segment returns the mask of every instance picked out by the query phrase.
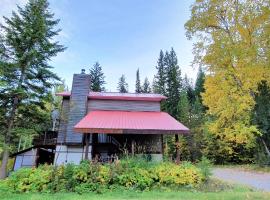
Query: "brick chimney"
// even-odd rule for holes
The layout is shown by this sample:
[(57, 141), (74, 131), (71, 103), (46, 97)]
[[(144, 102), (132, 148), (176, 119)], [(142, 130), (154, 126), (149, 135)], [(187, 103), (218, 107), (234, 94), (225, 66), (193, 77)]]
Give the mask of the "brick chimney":
[(72, 91), (71, 89), (70, 103), (69, 107), (70, 109), (68, 119), (67, 129), (66, 136), (66, 143), (75, 144), (80, 144), (82, 143), (83, 135), (78, 133), (74, 133), (74, 126), (86, 115), (87, 111), (87, 105), (88, 95), (90, 91), (90, 76), (89, 74), (85, 74), (85, 69), (81, 69), (81, 74), (74, 74), (73, 76)]

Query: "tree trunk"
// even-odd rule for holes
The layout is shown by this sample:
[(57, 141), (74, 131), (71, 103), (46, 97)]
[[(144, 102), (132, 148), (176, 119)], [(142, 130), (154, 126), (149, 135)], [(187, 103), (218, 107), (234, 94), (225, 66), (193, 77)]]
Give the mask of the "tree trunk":
[(7, 166), (9, 157), (11, 134), (11, 130), (12, 130), (15, 117), (16, 109), (17, 111), (18, 101), (18, 97), (14, 97), (13, 104), (9, 120), (8, 121), (8, 127), (7, 131), (5, 135), (4, 146), (3, 160), (2, 161), (0, 175), (0, 179), (2, 179), (6, 178), (7, 174)]
[(180, 149), (179, 136), (177, 135), (175, 135), (175, 141), (176, 155), (176, 163), (179, 164), (180, 162)]
[(7, 168), (9, 156), (9, 148), (7, 147), (4, 148), (2, 163), (1, 165), (0, 178), (1, 179), (3, 179), (7, 177)]
[(269, 158), (270, 158), (270, 152), (264, 140), (262, 138), (261, 140), (264, 146), (266, 152)]

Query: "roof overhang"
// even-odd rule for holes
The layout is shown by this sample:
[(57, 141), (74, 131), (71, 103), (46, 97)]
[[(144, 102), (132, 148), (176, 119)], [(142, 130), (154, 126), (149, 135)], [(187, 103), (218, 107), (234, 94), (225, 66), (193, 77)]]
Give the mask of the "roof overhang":
[(148, 112), (110, 111), (91, 111), (78, 123), (74, 127), (75, 132), (82, 133), (92, 133), (115, 134), (182, 134), (189, 133), (189, 129), (168, 114), (164, 112)]
[[(147, 93), (128, 93), (110, 92), (91, 92), (88, 94), (88, 98), (90, 99), (99, 100), (117, 100), (136, 101), (154, 101), (159, 102), (168, 98), (164, 96), (159, 94)], [(57, 96), (69, 97), (71, 96), (71, 92), (59, 92), (61, 93), (56, 93)]]

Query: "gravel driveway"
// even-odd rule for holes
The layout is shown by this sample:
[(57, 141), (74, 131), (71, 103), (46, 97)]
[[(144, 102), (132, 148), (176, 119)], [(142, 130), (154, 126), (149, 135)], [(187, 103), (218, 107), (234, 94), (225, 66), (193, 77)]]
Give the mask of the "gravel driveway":
[(214, 168), (213, 171), (213, 177), (221, 180), (239, 184), (250, 186), (256, 189), (257, 189), (270, 192), (270, 173), (251, 172), (238, 169), (224, 168)]

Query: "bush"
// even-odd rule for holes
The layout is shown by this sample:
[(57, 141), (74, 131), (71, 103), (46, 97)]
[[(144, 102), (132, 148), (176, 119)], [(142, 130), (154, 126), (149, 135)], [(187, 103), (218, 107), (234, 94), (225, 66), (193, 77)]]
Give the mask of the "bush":
[(200, 170), (193, 165), (187, 162), (186, 162), (179, 166), (168, 162), (169, 163), (164, 163), (156, 166), (153, 170), (153, 173), (156, 180), (159, 184), (167, 186), (184, 186), (188, 185), (195, 186), (201, 183), (203, 178), (202, 174), (201, 174)]
[(198, 168), (187, 162), (177, 165), (169, 162), (161, 163), (153, 163), (140, 160), (127, 159), (116, 163), (102, 165), (98, 163), (92, 163), (88, 161), (84, 161), (80, 165), (68, 164), (64, 166), (55, 167), (46, 165), (36, 168), (24, 168), (12, 173), (10, 177), (5, 180), (5, 184), (0, 184), (0, 189), (5, 187), (6, 184), (12, 191), (21, 192), (76, 192), (80, 194), (88, 192), (92, 192), (101, 193), (109, 189), (122, 187), (127, 189), (148, 190), (154, 187), (163, 187), (188, 186), (195, 187), (203, 181), (206, 173), (206, 168)]
[(17, 171), (12, 173), (10, 177), (7, 179), (7, 183), (14, 191), (21, 192), (30, 192), (28, 191), (37, 192), (43, 192), (47, 191), (49, 183), (51, 182), (52, 178), (52, 167), (50, 166), (41, 166), (43, 167), (35, 168), (23, 168)]
[(203, 156), (199, 162), (197, 163), (197, 167), (200, 169), (203, 176), (204, 181), (205, 180), (208, 180), (209, 178), (212, 174), (211, 170), (212, 164), (212, 162), (210, 160)]

